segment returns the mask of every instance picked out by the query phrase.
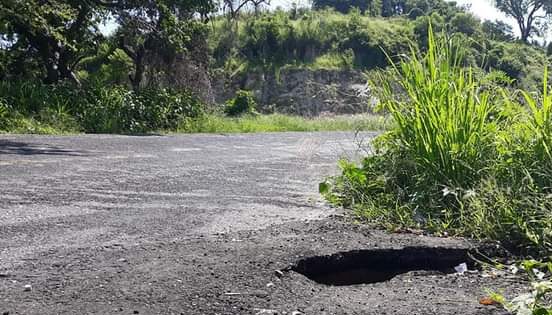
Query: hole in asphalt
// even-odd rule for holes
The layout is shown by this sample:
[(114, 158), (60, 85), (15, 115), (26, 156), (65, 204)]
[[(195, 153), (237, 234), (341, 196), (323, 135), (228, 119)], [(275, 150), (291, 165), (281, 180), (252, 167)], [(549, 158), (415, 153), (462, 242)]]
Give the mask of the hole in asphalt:
[(474, 263), (469, 257), (467, 249), (416, 247), (408, 247), (403, 249), (388, 249), (360, 250), (338, 253), (326, 256), (317, 256), (301, 259), (294, 265), (290, 269), (301, 274), (318, 283), (336, 286), (377, 283), (387, 281), (401, 274), (413, 271), (432, 271), (446, 274), (455, 273), (455, 267), (465, 262), (470, 269), (474, 268)]

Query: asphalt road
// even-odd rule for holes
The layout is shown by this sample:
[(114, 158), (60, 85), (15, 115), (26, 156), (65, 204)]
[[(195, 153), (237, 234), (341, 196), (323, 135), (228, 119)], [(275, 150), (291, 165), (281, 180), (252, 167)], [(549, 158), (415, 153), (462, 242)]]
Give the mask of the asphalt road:
[[(311, 314), (392, 314), (409, 314), (419, 309), (421, 314), (487, 314), (488, 308), (482, 310), (477, 301), (484, 284), (463, 279), (451, 286), (449, 278), (443, 278), (405, 299), (405, 293), (418, 286), (408, 282), (387, 283), (379, 287), (334, 288), (316, 284), (297, 274), (291, 274), (286, 281), (274, 277), (274, 270), (283, 268), (303, 256), (330, 253), (346, 249), (444, 244), (463, 247), (463, 241), (406, 236), (394, 236), (354, 227), (341, 219), (329, 218), (339, 212), (327, 206), (318, 195), (318, 183), (326, 176), (336, 174), (336, 161), (341, 157), (357, 157), (360, 142), (367, 143), (372, 134), (334, 133), (284, 133), (240, 135), (109, 136), (103, 135), (63, 136), (0, 136), (0, 313), (11, 314), (267, 314), (290, 314), (295, 311)], [(456, 302), (421, 306), (414, 301), (440, 294)], [(388, 299), (395, 299), (395, 306), (385, 304)]]

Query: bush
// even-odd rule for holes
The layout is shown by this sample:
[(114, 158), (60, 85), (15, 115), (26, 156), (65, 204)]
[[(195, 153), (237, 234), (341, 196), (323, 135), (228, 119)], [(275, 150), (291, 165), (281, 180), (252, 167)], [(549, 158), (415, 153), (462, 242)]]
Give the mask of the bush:
[[(82, 131), (95, 133), (99, 132), (110, 133), (132, 133), (162, 130), (175, 130), (183, 119), (200, 117), (203, 113), (203, 104), (189, 92), (164, 89), (146, 89), (137, 93), (121, 86), (115, 86), (106, 88), (99, 85), (89, 85), (82, 88), (67, 84), (62, 84), (51, 86), (36, 82), (14, 82), (0, 82), (0, 94), (5, 96), (0, 102), (0, 129), (8, 131), (17, 127), (7, 125), (10, 120), (22, 122), (25, 117), (30, 124), (38, 124), (50, 127), (61, 132), (75, 132)], [(21, 132), (33, 132), (33, 130), (25, 127)]]
[(7, 103), (4, 99), (0, 98), (0, 130), (2, 130), (6, 128), (8, 124), (9, 114), (9, 108)]
[(87, 132), (116, 132), (129, 133), (144, 132), (156, 130), (175, 130), (182, 119), (199, 117), (203, 112), (203, 104), (195, 97), (187, 92), (176, 92), (164, 89), (157, 90), (153, 89), (146, 89), (137, 93), (122, 87), (116, 87), (109, 89), (94, 89), (89, 92), (88, 101), (78, 111), (79, 120)]
[(10, 105), (11, 109), (25, 115), (29, 115), (36, 114), (47, 108), (61, 109), (70, 107), (86, 100), (81, 90), (67, 83), (63, 83), (56, 85), (49, 85), (34, 81), (9, 81), (0, 81), (0, 93), (6, 102)]
[(484, 76), (476, 75), (472, 69), (463, 67), (461, 43), (456, 39), (443, 36), (435, 39), (430, 27), (427, 52), (423, 57), (416, 51), (371, 83), (381, 102), (379, 108), (390, 113), (397, 125), (393, 130), (376, 139), (374, 155), (365, 158), (360, 166), (343, 160), (340, 164), (343, 174), (321, 185), (321, 190), (331, 202), (355, 209), (359, 216), (371, 222), (390, 228), (412, 227), (423, 228), (435, 233), (443, 233), (495, 240), (518, 253), (545, 256), (552, 253), (552, 215), (549, 210), (552, 205), (552, 97), (548, 93), (545, 71), (542, 94), (536, 95), (522, 91), (523, 104), (519, 95), (496, 84), (488, 84)]
[(256, 113), (256, 102), (251, 92), (247, 91), (239, 90), (236, 94), (234, 98), (228, 101), (224, 110), (225, 114), (229, 116), (240, 116), (246, 114), (252, 114)]
[[(240, 23), (231, 24), (225, 16), (214, 18), (209, 44), (214, 59), (212, 65), (228, 76), (234, 78), (250, 71), (269, 72), (276, 72), (283, 67), (369, 70), (388, 67), (390, 62), (383, 50), (396, 62), (403, 54), (409, 54), (409, 43), (424, 49), (428, 42), (427, 34), (430, 21), (434, 30), (446, 32), (450, 35), (463, 36), (464, 45), (468, 51), (464, 56), (464, 63), (487, 70), (499, 70), (508, 74), (515, 82), (516, 87), (532, 88), (540, 83), (542, 66), (548, 63), (546, 52), (542, 47), (515, 42), (508, 25), (501, 23), (488, 22), (482, 23), (472, 15), (459, 8), (452, 2), (436, 2), (429, 6), (418, 1), (414, 8), (407, 3), (403, 15), (387, 18), (366, 15), (354, 8), (344, 15), (333, 10), (308, 10), (297, 16), (280, 10), (255, 15), (245, 14), (240, 16)], [(229, 27), (235, 27), (232, 32), (228, 32)]]

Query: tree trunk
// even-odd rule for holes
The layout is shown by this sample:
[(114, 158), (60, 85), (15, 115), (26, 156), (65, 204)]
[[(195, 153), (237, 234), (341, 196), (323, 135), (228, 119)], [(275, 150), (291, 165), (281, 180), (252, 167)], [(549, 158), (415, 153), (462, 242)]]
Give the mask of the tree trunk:
[(131, 84), (133, 89), (135, 92), (139, 92), (144, 75), (145, 71), (144, 58), (144, 51), (142, 48), (135, 56), (133, 59), (135, 66), (135, 70), (134, 74), (130, 77)]
[(54, 84), (58, 82), (59, 82), (60, 78), (59, 74), (57, 70), (57, 65), (51, 61), (47, 60), (45, 61), (46, 75), (46, 76), (43, 81), (47, 84)]
[(526, 26), (525, 24), (520, 22), (520, 27), (521, 39), (524, 43), (528, 43), (529, 38), (531, 33), (532, 27), (530, 23), (532, 22), (528, 21)]

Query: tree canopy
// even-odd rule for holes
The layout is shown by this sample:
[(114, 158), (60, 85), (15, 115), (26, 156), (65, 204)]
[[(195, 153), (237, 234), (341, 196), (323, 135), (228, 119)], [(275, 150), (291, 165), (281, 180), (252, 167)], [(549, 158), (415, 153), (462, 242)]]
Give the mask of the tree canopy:
[[(9, 46), (9, 50), (15, 57), (10, 67), (23, 68), (33, 62), (38, 64), (46, 83), (54, 83), (68, 78), (78, 83), (79, 79), (75, 73), (76, 67), (82, 59), (97, 49), (103, 36), (97, 26), (108, 17), (113, 17), (124, 27), (126, 32), (137, 35), (147, 33), (165, 35), (166, 42), (175, 47), (182, 46), (188, 37), (185, 33), (187, 29), (181, 21), (191, 21), (196, 14), (205, 15), (214, 9), (213, 0), (157, 0), (121, 1), (95, 0), (82, 1), (70, 0), (30, 0), (26, 1), (12, 0), (3, 0), (0, 9), (0, 33)], [(146, 42), (145, 36), (140, 40)], [(28, 71), (26, 68), (19, 71)]]
[(547, 28), (552, 12), (552, 0), (496, 0), (495, 3), (498, 9), (505, 13), (507, 15), (515, 19), (520, 31), (522, 42), (528, 42), (529, 38), (534, 35), (541, 35)]

